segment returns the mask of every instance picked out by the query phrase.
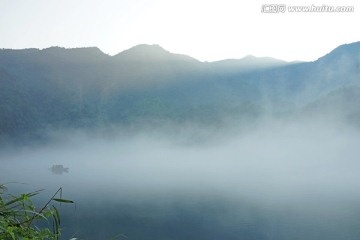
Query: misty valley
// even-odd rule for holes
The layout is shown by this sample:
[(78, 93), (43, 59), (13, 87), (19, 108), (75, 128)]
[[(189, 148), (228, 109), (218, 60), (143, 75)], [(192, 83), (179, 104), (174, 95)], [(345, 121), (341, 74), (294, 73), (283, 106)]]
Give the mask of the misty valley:
[(9, 191), (17, 194), (45, 189), (32, 200), (38, 203), (46, 202), (58, 188), (62, 186), (64, 198), (73, 200), (75, 205), (60, 205), (62, 239), (118, 239), (195, 240), (206, 239), (283, 240), (358, 239), (360, 235), (360, 85), (360, 42), (340, 46), (314, 62), (287, 62), (275, 59), (249, 56), (242, 59), (213, 62), (201, 62), (189, 56), (171, 53), (156, 45), (139, 45), (113, 56), (106, 55), (96, 48), (67, 49), (56, 47), (46, 49), (0, 50), (0, 184), (5, 184)]

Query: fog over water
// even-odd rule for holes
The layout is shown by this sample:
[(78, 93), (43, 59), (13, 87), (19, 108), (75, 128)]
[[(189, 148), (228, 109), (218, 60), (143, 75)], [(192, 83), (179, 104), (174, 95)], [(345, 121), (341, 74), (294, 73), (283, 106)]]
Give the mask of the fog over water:
[[(61, 186), (64, 190), (64, 197), (76, 201), (76, 209), (67, 206), (63, 208), (65, 236), (75, 235), (87, 239), (100, 239), (122, 233), (130, 239), (355, 239), (359, 236), (360, 204), (359, 144), (360, 140), (359, 130), (340, 123), (317, 121), (303, 123), (275, 122), (263, 124), (248, 131), (226, 131), (218, 130), (206, 136), (206, 130), (198, 131), (191, 129), (184, 132), (173, 130), (140, 131), (136, 134), (117, 134), (107, 137), (78, 132), (56, 134), (58, 141), (44, 146), (16, 149), (8, 149), (0, 153), (1, 165), (0, 172), (1, 182), (24, 182), (28, 185), (10, 184), (11, 188), (23, 191), (45, 188), (44, 199)], [(68, 169), (60, 174), (55, 174), (51, 169), (55, 164)]]

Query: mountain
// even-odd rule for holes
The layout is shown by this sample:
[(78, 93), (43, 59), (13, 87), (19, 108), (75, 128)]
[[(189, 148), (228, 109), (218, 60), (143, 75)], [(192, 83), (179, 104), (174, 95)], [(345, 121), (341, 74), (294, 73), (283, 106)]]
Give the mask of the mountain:
[(264, 71), (258, 71), (248, 74), (239, 74), (234, 77), (239, 82), (253, 82), (255, 90), (260, 85), (262, 90), (261, 95), (264, 101), (274, 103), (278, 106), (279, 103), (291, 104), (297, 107), (307, 104), (326, 94), (343, 86), (358, 86), (360, 83), (360, 71), (359, 67), (360, 59), (360, 42), (354, 42), (356, 43), (341, 45), (326, 55), (313, 62), (304, 62), (271, 69)]
[(117, 85), (121, 83), (121, 89), (124, 85), (134, 87), (143, 87), (175, 81), (179, 81), (188, 79), (188, 75), (200, 74), (201, 70), (201, 63), (197, 60), (188, 56), (179, 54), (173, 54), (157, 45), (151, 45), (141, 44), (124, 51), (112, 57), (108, 66), (107, 72), (112, 72), (108, 79), (112, 79), (112, 84)]
[(114, 58), (121, 61), (132, 62), (162, 62), (160, 63), (167, 62), (189, 62), (194, 63), (199, 61), (193, 58), (186, 55), (178, 54), (174, 54), (164, 49), (160, 46), (155, 44), (154, 45), (140, 44), (122, 52), (114, 56)]
[(41, 50), (37, 49), (12, 50), (6, 49), (0, 50), (0, 135), (16, 135), (48, 128), (84, 128), (116, 124), (132, 124), (136, 122), (147, 122), (157, 120), (178, 122), (191, 121), (203, 124), (220, 124), (225, 119), (236, 119), (241, 122), (257, 119), (264, 114), (284, 114), (293, 112), (340, 88), (360, 85), (360, 42), (340, 46), (314, 62), (304, 62), (290, 63), (270, 58), (259, 58), (248, 56), (242, 59), (213, 62), (201, 62), (186, 55), (174, 54), (156, 45), (139, 45), (113, 56), (102, 53), (97, 47), (69, 49), (54, 47)]
[(258, 70), (262, 69), (266, 69), (283, 66), (293, 64), (299, 62), (291, 62), (291, 63), (281, 60), (273, 58), (267, 57), (257, 57), (250, 55), (248, 55), (241, 59), (229, 59), (213, 62), (210, 63), (215, 70), (225, 72), (229, 74), (232, 73), (250, 71)]
[(337, 88), (343, 85), (358, 85), (360, 77), (360, 42), (350, 44), (346, 44), (338, 47), (332, 51), (328, 54), (318, 59), (315, 63), (315, 67), (317, 72), (322, 73), (321, 80), (319, 75), (316, 83), (322, 88), (326, 88), (329, 86)]
[(322, 117), (327, 119), (331, 119), (339, 121), (345, 121), (355, 126), (360, 127), (360, 87), (343, 87), (329, 93), (326, 95), (321, 97), (317, 100), (309, 104), (302, 109), (301, 114), (304, 115), (314, 117)]

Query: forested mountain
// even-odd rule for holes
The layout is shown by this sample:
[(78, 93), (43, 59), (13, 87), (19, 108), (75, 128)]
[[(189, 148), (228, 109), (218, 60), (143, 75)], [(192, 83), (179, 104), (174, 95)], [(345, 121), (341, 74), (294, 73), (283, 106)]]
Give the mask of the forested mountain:
[(245, 121), (267, 114), (287, 113), (303, 107), (342, 87), (360, 86), (360, 42), (340, 46), (328, 54), (313, 62), (301, 62), (291, 63), (269, 58), (258, 58), (250, 56), (237, 60), (227, 60), (216, 62), (201, 62), (189, 56), (171, 53), (156, 45), (139, 45), (113, 56), (106, 55), (97, 48), (83, 48), (69, 49), (54, 47), (42, 50), (34, 49), (14, 50), (4, 49), (0, 50), (0, 135), (16, 135), (51, 127), (67, 127), (78, 128), (160, 120), (180, 122), (187, 121), (196, 121), (202, 123), (213, 123), (225, 118), (234, 118)]
[(317, 100), (309, 104), (300, 111), (300, 114), (313, 117), (322, 117), (326, 119), (330, 119), (340, 121), (346, 120), (347, 122), (352, 124), (353, 126), (360, 127), (360, 87), (343, 87), (331, 92), (325, 96), (321, 97)]

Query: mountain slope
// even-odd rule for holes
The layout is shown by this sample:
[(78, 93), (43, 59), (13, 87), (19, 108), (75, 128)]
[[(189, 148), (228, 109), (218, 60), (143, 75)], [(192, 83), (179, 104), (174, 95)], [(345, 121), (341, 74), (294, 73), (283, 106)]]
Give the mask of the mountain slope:
[(34, 49), (16, 50), (0, 50), (0, 101), (0, 134), (14, 134), (49, 127), (89, 127), (112, 124), (119, 124), (157, 120), (175, 121), (217, 122), (227, 118), (246, 119), (255, 119), (265, 113), (272, 114), (291, 112), (316, 100), (334, 90), (348, 86), (360, 86), (360, 42), (340, 46), (315, 62), (295, 63), (288, 63), (268, 58), (255, 58), (250, 56), (239, 60), (229, 60), (211, 63), (201, 62), (188, 56), (170, 53), (157, 45), (139, 45), (113, 56), (106, 55), (96, 48), (65, 49), (57, 47), (41, 50)]
[(229, 74), (232, 73), (236, 73), (248, 71), (252, 71), (256, 70), (273, 68), (293, 64), (285, 61), (268, 57), (257, 57), (250, 55), (247, 56), (241, 59), (228, 59), (209, 63), (214, 70), (216, 71), (220, 71), (225, 72)]
[(309, 104), (304, 108), (302, 113), (308, 116), (322, 117), (345, 121), (349, 123), (353, 124), (359, 127), (360, 125), (360, 87), (346, 87), (333, 91), (328, 94)]

